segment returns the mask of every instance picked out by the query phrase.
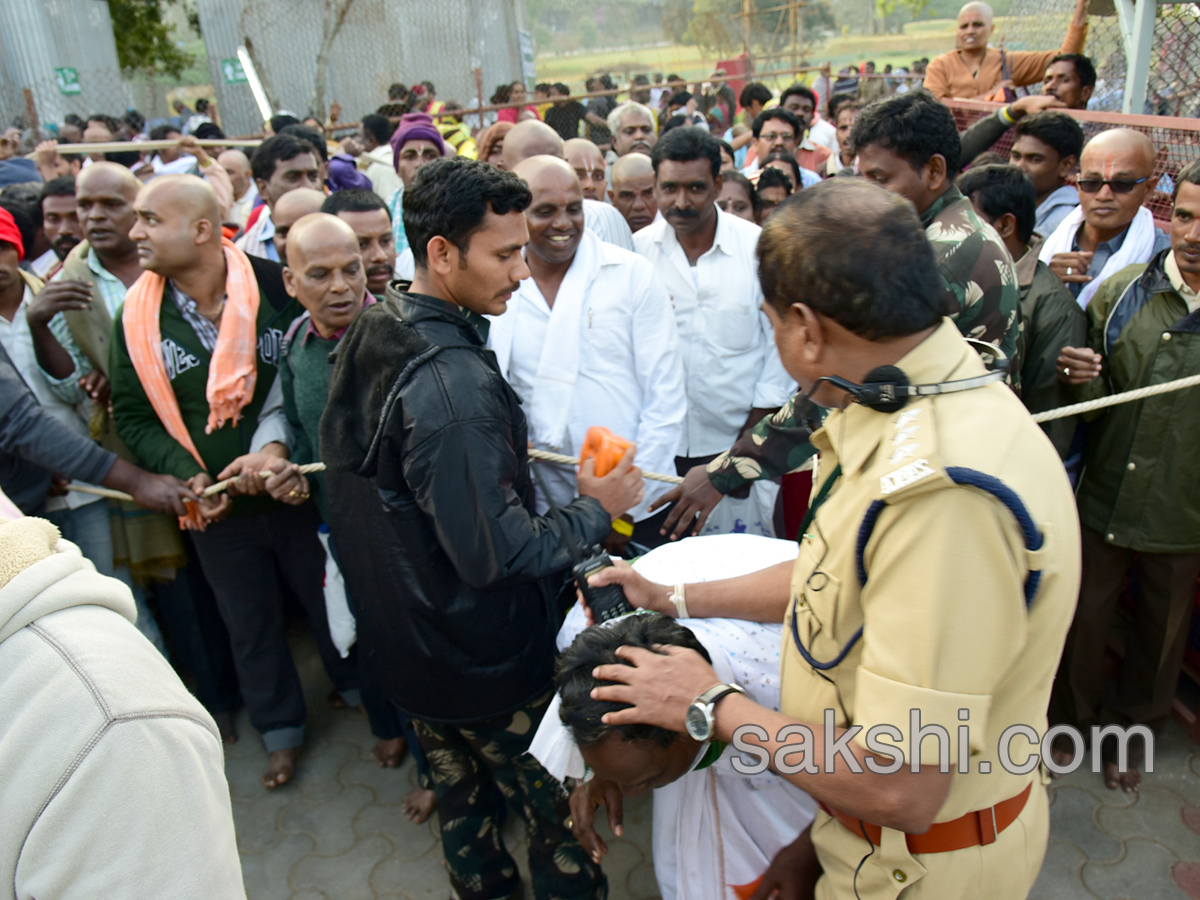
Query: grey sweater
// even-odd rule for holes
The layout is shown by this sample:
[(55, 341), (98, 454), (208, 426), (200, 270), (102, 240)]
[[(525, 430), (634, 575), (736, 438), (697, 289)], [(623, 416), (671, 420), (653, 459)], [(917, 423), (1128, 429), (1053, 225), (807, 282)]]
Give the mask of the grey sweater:
[(118, 457), (93, 442), (73, 432), (48, 413), (41, 406), (4, 349), (0, 345), (0, 488), (27, 516), (42, 512), (53, 472), (83, 481), (99, 483), (108, 473)]

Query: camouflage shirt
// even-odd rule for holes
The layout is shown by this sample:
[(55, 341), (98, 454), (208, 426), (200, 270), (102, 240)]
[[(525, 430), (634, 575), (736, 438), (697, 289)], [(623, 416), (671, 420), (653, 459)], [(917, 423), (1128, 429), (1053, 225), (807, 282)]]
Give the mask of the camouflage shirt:
[[(1017, 350), (1019, 290), (1014, 264), (997, 233), (977, 216), (969, 200), (953, 186), (920, 215), (934, 253), (942, 284), (957, 300), (957, 313), (950, 316), (965, 338), (997, 345), (1007, 359), (1012, 360)], [(800, 466), (817, 451), (807, 440), (813, 431), (820, 426), (820, 409), (799, 394), (772, 416), (762, 419), (754, 429), (708, 465), (709, 479), (721, 493), (736, 495), (746, 490), (752, 481), (763, 478), (777, 480)], [(994, 363), (994, 356), (977, 346), (986, 365)], [(1017, 388), (1015, 367), (1010, 367), (1010, 379)]]

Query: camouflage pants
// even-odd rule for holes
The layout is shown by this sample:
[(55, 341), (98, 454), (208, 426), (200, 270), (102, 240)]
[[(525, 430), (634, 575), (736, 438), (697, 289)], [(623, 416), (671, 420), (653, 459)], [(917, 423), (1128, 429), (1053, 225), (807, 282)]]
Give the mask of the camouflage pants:
[(515, 862), (505, 848), (497, 823), (497, 789), (510, 805), (521, 809), (528, 827), (529, 860), (535, 900), (604, 900), (607, 896), (607, 880), (565, 826), (570, 814), (565, 789), (526, 752), (553, 693), (549, 692), (524, 709), (465, 727), (413, 720), (413, 726), (427, 758), (438, 803), (444, 856), (453, 888), (461, 900), (503, 900), (519, 890), (520, 879)]

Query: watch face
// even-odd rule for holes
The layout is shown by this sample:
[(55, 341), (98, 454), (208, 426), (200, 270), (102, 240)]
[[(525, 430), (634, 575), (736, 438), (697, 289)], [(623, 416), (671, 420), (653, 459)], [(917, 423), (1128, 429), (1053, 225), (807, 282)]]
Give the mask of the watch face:
[(707, 741), (711, 735), (712, 723), (706, 707), (696, 704), (689, 706), (686, 717), (686, 728), (689, 736), (698, 741)]

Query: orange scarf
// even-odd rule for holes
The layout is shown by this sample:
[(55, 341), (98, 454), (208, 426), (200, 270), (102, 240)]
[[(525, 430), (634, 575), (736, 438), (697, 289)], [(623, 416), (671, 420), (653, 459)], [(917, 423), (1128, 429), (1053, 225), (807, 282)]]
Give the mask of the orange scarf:
[[(260, 298), (257, 282), (247, 256), (226, 238), (222, 242), (227, 271), (225, 307), (222, 314), (216, 344), (210, 360), (206, 394), (210, 409), (205, 433), (211, 433), (230, 421), (236, 427), (242, 410), (253, 398), (256, 381), (257, 320)], [(207, 468), (186, 427), (163, 360), (160, 321), (161, 306), (167, 285), (163, 276), (147, 270), (127, 292), (122, 314), (124, 331), (129, 355), (148, 398), (169, 435), (190, 452), (202, 468)], [(195, 504), (189, 504), (188, 515), (180, 519), (180, 527), (203, 531), (206, 523)]]

